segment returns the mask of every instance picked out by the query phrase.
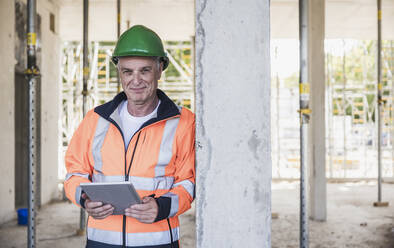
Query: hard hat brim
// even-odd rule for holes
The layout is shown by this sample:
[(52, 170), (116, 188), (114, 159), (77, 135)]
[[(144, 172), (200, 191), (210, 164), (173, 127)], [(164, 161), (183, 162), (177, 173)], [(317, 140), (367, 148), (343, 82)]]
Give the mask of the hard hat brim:
[[(160, 57), (160, 62), (164, 63), (163, 64), (163, 71), (167, 68), (169, 64), (169, 60), (167, 56), (163, 57)], [(111, 57), (111, 61), (113, 62), (116, 67), (119, 61), (119, 57), (132, 57), (129, 55), (125, 56), (115, 56)], [(153, 57), (151, 56), (145, 56), (148, 57)], [(141, 55), (140, 57), (142, 57)]]

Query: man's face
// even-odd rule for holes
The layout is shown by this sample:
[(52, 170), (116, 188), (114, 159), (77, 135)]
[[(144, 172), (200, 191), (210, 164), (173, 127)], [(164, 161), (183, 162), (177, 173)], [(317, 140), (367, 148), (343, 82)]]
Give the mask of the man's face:
[(157, 61), (150, 57), (120, 57), (118, 64), (118, 69), (123, 89), (127, 95), (128, 101), (136, 105), (143, 105), (153, 100), (156, 96), (156, 92), (158, 85), (158, 80), (160, 79), (162, 70), (162, 65), (158, 66)]

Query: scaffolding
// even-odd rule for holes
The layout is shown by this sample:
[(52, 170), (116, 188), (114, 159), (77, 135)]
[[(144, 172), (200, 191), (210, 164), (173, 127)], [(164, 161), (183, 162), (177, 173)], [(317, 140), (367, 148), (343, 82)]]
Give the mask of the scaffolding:
[[(374, 116), (377, 114), (376, 41), (362, 40), (337, 40), (325, 40), (326, 54), (326, 116), (327, 178), (377, 178), (377, 123)], [(300, 165), (298, 128), (299, 122), (297, 111), (298, 88), (297, 84), (298, 72), (291, 75), (283, 75), (275, 65), (283, 63), (275, 58), (286, 47), (277, 40), (273, 40), (272, 52), (273, 56), (272, 89), (271, 99), (272, 105), (272, 123), (279, 123), (279, 125), (272, 125), (272, 138), (273, 178), (298, 178)], [(394, 41), (386, 40), (382, 44), (382, 89), (383, 95), (382, 116), (382, 177), (386, 178), (394, 176), (394, 125), (393, 121), (394, 91), (393, 77), (394, 69)], [(295, 52), (293, 55), (295, 59), (299, 56)], [(293, 40), (295, 48), (298, 42)], [(291, 57), (286, 50), (287, 56)], [(292, 63), (297, 65), (296, 60)]]
[[(83, 44), (80, 42), (64, 42), (62, 49), (61, 78), (62, 91), (61, 136), (62, 143), (61, 148), (64, 155), (70, 140), (73, 134), (83, 117), (83, 97), (81, 93), (83, 89)], [(186, 107), (194, 111), (195, 102), (194, 97), (193, 60), (192, 41), (169, 41), (165, 43), (166, 51), (171, 63), (167, 69), (163, 72), (161, 80), (159, 82), (159, 88), (163, 90), (176, 104)], [(84, 70), (89, 72), (87, 82), (87, 86), (86, 109), (91, 109), (95, 106), (99, 105), (111, 100), (118, 93), (118, 87), (117, 70), (111, 61), (112, 52), (115, 46), (115, 42), (91, 42), (88, 50), (89, 70)], [(59, 166), (59, 178), (64, 178), (66, 172), (62, 161)]]

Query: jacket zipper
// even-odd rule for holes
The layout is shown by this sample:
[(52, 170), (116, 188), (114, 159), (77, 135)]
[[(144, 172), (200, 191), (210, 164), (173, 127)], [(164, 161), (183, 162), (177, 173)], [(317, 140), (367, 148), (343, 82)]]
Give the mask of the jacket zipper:
[[(139, 129), (131, 138), (128, 145), (125, 148), (125, 181), (129, 181), (129, 175), (132, 164), (134, 157), (137, 145), (138, 145), (139, 138), (142, 130), (151, 125), (154, 124), (171, 119), (178, 117), (180, 117), (180, 115), (176, 115), (169, 118), (163, 119), (159, 121), (153, 123), (149, 125)], [(127, 169), (127, 151), (131, 141), (137, 132), (138, 132), (136, 143), (134, 147), (129, 167), (128, 172)], [(126, 248), (126, 217), (127, 216), (123, 215), (122, 235), (122, 248)], [(114, 124), (117, 127), (121, 134), (124, 145), (125, 145), (124, 136), (122, 131), (115, 121), (113, 121), (110, 117), (110, 122)], [(172, 231), (170, 226), (171, 237), (172, 235)]]
[[(129, 177), (130, 171), (134, 157), (135, 153), (139, 140), (141, 132), (139, 132), (137, 138), (136, 143), (134, 147), (130, 163), (128, 170), (127, 169), (125, 166), (125, 181), (129, 181)], [(125, 164), (126, 166), (126, 163)]]
[(170, 234), (171, 248), (174, 248), (174, 244), (173, 241), (174, 243), (173, 238), (172, 229), (169, 218), (167, 218), (167, 222), (169, 227)]
[[(130, 169), (131, 168), (135, 153), (137, 147), (141, 132), (139, 132), (137, 138), (136, 143), (134, 147), (130, 163), (128, 171), (127, 168), (127, 160), (126, 162), (127, 155), (127, 151), (126, 149), (125, 158), (125, 181), (129, 181), (129, 177)], [(123, 226), (122, 230), (123, 242), (123, 248), (126, 248), (126, 217), (127, 216), (123, 215)]]

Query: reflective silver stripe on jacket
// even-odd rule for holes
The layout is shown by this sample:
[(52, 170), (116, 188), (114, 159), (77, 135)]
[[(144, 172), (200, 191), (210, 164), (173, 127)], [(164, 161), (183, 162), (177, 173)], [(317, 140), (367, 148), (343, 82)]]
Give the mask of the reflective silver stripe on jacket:
[(76, 189), (75, 196), (76, 203), (81, 206), (80, 200), (81, 198), (82, 190), (80, 186), (79, 185)]
[(107, 133), (110, 124), (108, 121), (101, 117), (99, 117), (95, 132), (95, 133), (92, 146), (92, 153), (94, 161), (94, 167), (96, 171), (102, 172), (102, 158), (101, 149), (103, 145), (104, 139)]
[(179, 207), (179, 199), (178, 195), (171, 192), (169, 192), (165, 194), (164, 193), (163, 197), (167, 197), (171, 198), (171, 205), (169, 217), (171, 217), (175, 216), (178, 211)]
[[(155, 176), (160, 177), (165, 175), (165, 168), (171, 160), (172, 156), (172, 149), (175, 135), (177, 127), (179, 122), (179, 118), (175, 118), (166, 121), (162, 138), (160, 148), (158, 162), (155, 168)], [(101, 150), (103, 145), (104, 140), (109, 128), (110, 122), (101, 117), (99, 117), (94, 136), (92, 148), (92, 152), (94, 161), (94, 167), (97, 172), (102, 172), (102, 166), (103, 166)], [(110, 116), (115, 119), (118, 115)], [(117, 111), (113, 112), (116, 113)]]
[(158, 162), (155, 168), (155, 176), (157, 177), (164, 176), (165, 174), (165, 168), (170, 161), (171, 161), (172, 155), (172, 149), (174, 141), (174, 139), (177, 127), (180, 119), (178, 118), (173, 118), (175, 119), (170, 119), (166, 121), (160, 147)]
[[(173, 187), (174, 177), (160, 177), (152, 178), (132, 176), (129, 176), (129, 181), (132, 182), (136, 190), (140, 190), (153, 191), (159, 189), (165, 190), (169, 190)], [(121, 175), (113, 176), (108, 176), (101, 174), (93, 174), (92, 181), (95, 182), (121, 182), (125, 181), (125, 176)]]
[(65, 181), (69, 180), (72, 176), (78, 176), (83, 177), (89, 179), (89, 174), (75, 173), (67, 173), (65, 179)]
[[(171, 243), (171, 238), (169, 230), (159, 232), (154, 232), (126, 233), (126, 246), (151, 246), (169, 244)], [(88, 239), (95, 241), (109, 244), (114, 245), (122, 245), (122, 232), (109, 231), (98, 229), (88, 227)], [(179, 227), (172, 229), (173, 240), (175, 241), (179, 240)]]
[(173, 185), (173, 189), (174, 188), (178, 186), (182, 186), (189, 194), (192, 198), (193, 199), (194, 199), (194, 195), (195, 185), (189, 180), (185, 180), (181, 181)]

